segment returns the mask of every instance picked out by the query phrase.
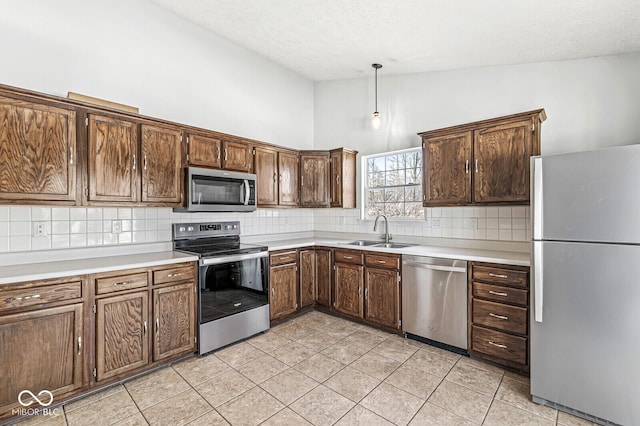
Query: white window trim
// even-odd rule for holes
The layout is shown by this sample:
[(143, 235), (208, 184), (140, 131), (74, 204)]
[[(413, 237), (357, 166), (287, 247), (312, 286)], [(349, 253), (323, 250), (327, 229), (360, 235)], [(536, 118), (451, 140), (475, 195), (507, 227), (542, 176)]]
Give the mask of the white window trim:
[[(367, 183), (367, 173), (368, 175), (367, 163), (368, 159), (374, 157), (386, 156), (420, 150), (420, 147), (415, 147), (399, 150), (366, 155), (361, 157), (361, 177), (360, 194), (361, 198), (360, 207), (360, 221), (373, 222), (375, 219), (367, 217), (367, 194), (368, 190)], [(423, 219), (400, 217), (388, 217), (388, 221), (400, 222), (408, 224), (414, 223), (419, 224), (424, 224), (424, 216)]]

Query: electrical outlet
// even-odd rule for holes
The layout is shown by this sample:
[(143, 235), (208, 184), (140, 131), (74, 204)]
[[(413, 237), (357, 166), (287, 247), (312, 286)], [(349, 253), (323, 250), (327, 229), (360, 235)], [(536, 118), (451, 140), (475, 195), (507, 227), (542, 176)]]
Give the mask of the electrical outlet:
[(47, 236), (46, 227), (46, 222), (33, 222), (32, 236), (35, 237), (45, 237)]
[(478, 225), (478, 223), (477, 218), (467, 218), (463, 219), (463, 228), (468, 229), (477, 229)]
[(118, 234), (122, 232), (122, 220), (118, 219), (114, 219), (116, 220), (112, 220), (111, 227), (111, 233), (114, 234)]
[(432, 218), (431, 221), (431, 227), (434, 228), (440, 228), (441, 226), (441, 219), (437, 218)]

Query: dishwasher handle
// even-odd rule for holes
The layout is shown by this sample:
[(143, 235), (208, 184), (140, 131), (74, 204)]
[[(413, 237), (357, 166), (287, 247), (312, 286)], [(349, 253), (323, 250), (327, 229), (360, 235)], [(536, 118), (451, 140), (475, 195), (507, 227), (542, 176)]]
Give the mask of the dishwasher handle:
[(466, 267), (453, 267), (437, 265), (415, 262), (404, 261), (403, 266), (405, 265), (419, 268), (426, 269), (441, 271), (452, 272), (466, 273)]

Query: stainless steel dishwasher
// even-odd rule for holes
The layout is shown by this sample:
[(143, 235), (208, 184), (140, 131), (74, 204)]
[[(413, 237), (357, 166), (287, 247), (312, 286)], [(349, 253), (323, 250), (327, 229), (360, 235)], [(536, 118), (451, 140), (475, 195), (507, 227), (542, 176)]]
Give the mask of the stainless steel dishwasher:
[(467, 350), (467, 261), (417, 256), (403, 255), (402, 268), (402, 321), (403, 331), (409, 335), (418, 336), (456, 348)]

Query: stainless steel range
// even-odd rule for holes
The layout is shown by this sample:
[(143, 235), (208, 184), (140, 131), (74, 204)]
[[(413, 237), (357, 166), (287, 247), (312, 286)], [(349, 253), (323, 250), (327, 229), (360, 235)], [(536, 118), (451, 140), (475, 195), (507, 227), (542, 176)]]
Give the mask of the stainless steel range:
[(270, 324), (269, 315), (268, 282), (268, 248), (263, 246), (240, 243), (240, 223), (236, 221), (178, 224), (173, 224), (174, 249), (199, 255), (199, 301), (198, 305), (199, 333), (199, 354), (203, 354), (267, 330)]

